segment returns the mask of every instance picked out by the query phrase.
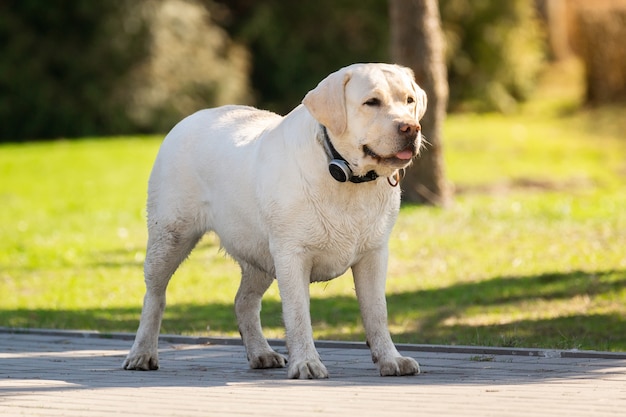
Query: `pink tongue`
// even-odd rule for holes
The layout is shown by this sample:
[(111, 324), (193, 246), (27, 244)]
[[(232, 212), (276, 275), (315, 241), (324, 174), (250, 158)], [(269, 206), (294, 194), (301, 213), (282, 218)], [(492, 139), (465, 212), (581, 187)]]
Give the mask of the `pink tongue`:
[(397, 158), (401, 160), (407, 160), (411, 159), (413, 155), (411, 151), (409, 150), (404, 150), (399, 152), (394, 156)]

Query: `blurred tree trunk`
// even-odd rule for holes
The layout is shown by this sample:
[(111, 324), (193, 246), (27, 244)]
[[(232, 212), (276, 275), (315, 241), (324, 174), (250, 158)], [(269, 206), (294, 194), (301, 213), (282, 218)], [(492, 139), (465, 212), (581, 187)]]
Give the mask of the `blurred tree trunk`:
[(587, 102), (595, 104), (626, 101), (626, 49), (623, 42), (626, 38), (626, 0), (613, 3), (581, 3), (577, 11), (577, 21), (578, 37), (576, 41), (579, 53), (585, 65), (587, 86)]
[(445, 174), (442, 147), (442, 128), (446, 113), (448, 94), (447, 71), (445, 61), (444, 41), (437, 0), (389, 0), (389, 9), (391, 32), (391, 57), (396, 63), (412, 68), (415, 73), (417, 83), (425, 90), (428, 97), (428, 109), (421, 122), (423, 134), (428, 143), (406, 174), (402, 184), (404, 201), (442, 206), (446, 206), (451, 201), (451, 190), (445, 178)]

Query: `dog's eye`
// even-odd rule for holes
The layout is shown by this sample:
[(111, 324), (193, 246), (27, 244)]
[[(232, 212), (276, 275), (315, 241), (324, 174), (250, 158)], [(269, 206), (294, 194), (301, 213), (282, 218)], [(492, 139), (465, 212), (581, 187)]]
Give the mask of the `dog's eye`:
[(407, 104), (411, 104), (415, 102), (415, 99), (413, 97), (409, 96), (407, 99)]
[(381, 103), (380, 99), (376, 98), (369, 98), (363, 105), (375, 107), (381, 105)]

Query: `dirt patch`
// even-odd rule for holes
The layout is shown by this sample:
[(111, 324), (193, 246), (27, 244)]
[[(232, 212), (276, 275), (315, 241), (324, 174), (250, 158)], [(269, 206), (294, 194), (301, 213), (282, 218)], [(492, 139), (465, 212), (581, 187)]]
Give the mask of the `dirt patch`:
[(584, 190), (588, 190), (597, 187), (596, 182), (588, 178), (573, 178), (565, 180), (557, 180), (530, 178), (513, 178), (513, 179), (486, 184), (478, 184), (474, 185), (464, 184), (455, 184), (455, 192), (457, 195), (470, 194), (491, 194), (496, 195), (507, 194), (514, 191), (545, 192), (550, 192), (569, 191), (574, 192)]

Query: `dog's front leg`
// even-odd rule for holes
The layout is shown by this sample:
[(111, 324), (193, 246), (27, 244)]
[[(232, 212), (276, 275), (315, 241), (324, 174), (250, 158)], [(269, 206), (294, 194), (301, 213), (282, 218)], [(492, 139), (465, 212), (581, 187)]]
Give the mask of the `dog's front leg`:
[(371, 350), (373, 362), (377, 364), (381, 376), (397, 376), (418, 374), (420, 371), (418, 363), (412, 358), (401, 356), (392, 342), (387, 323), (387, 310), (385, 294), (385, 289), (387, 262), (387, 247), (367, 255), (359, 262), (352, 267), (357, 296), (366, 333), (367, 342)]
[(294, 379), (315, 379), (328, 377), (328, 372), (315, 348), (313, 339), (310, 315), (310, 309), (309, 288), (311, 267), (303, 260), (293, 253), (289, 253), (276, 261), (276, 274), (283, 307), (283, 314), (289, 357), (288, 377)]

